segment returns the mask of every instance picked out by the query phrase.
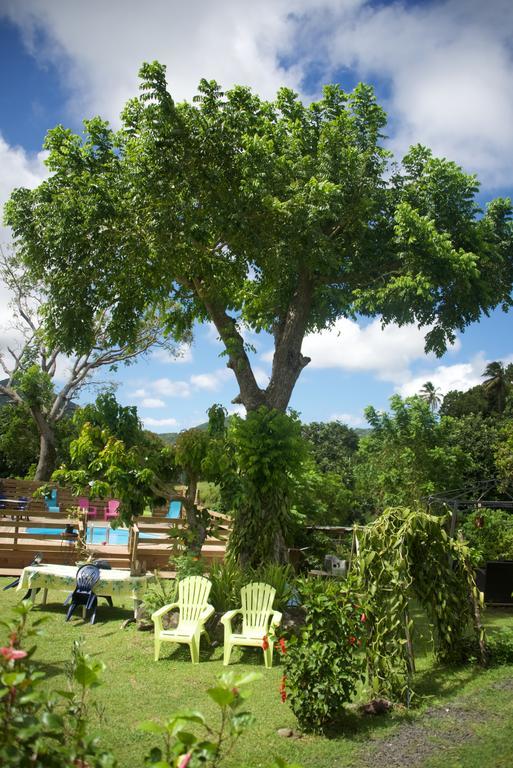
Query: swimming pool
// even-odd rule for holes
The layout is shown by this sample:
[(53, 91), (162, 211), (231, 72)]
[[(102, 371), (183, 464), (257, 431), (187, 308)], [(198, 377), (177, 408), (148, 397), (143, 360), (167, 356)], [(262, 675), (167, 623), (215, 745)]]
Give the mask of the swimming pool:
[[(93, 544), (128, 545), (129, 530), (125, 528), (112, 529), (108, 526), (104, 527), (89, 527), (87, 534), (87, 543)], [(27, 533), (52, 535), (59, 538), (65, 529), (44, 528), (28, 528)], [(165, 534), (139, 533), (140, 539), (161, 537), (165, 539)]]
[[(127, 546), (128, 542), (129, 532), (127, 528), (123, 527), (114, 529), (109, 526), (98, 527), (90, 525), (87, 532), (87, 543), (100, 545), (104, 543), (111, 545)], [(64, 532), (64, 528), (60, 529), (48, 528), (28, 528), (27, 533), (52, 535), (57, 538)], [(180, 514), (181, 504), (179, 501), (172, 501), (169, 508), (167, 519), (174, 519), (178, 518)], [(143, 539), (158, 537), (165, 538), (165, 534), (140, 533), (138, 538)]]

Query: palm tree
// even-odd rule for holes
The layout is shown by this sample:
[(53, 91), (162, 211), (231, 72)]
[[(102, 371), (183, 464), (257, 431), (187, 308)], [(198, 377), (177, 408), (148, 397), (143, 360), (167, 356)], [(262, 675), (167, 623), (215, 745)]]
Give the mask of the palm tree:
[(490, 397), (492, 406), (498, 413), (502, 414), (504, 410), (507, 394), (513, 379), (513, 368), (509, 364), (506, 368), (502, 362), (496, 361), (488, 364), (482, 376), (487, 378), (483, 385), (484, 388), (488, 393)]
[(441, 394), (441, 390), (434, 385), (431, 381), (425, 383), (420, 391), (421, 398), (425, 400), (428, 404), (433, 413), (437, 411), (442, 401)]

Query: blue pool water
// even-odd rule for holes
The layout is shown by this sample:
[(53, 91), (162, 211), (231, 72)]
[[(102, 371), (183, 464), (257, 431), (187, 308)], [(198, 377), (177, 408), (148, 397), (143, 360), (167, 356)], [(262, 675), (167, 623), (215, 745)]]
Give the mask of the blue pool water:
[[(98, 544), (108, 543), (111, 545), (127, 545), (129, 532), (127, 528), (112, 529), (105, 527), (92, 527), (88, 529), (87, 543)], [(28, 528), (27, 533), (52, 535), (58, 538), (65, 529), (44, 528)], [(156, 537), (156, 534), (140, 533), (139, 536), (140, 539)]]

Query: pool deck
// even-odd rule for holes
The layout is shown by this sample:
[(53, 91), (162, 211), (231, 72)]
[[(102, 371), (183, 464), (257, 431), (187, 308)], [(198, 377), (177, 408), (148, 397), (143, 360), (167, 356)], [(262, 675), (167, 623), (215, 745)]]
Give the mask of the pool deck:
[[(34, 528), (44, 529), (57, 522), (50, 512), (48, 516), (19, 520), (18, 524), (4, 525), (0, 528), (0, 555), (8, 555), (8, 542), (23, 532), (24, 536), (18, 544), (18, 549), (23, 549), (22, 563), (28, 564), (34, 553), (40, 550), (44, 552), (45, 562), (59, 561), (74, 562), (75, 548), (57, 533), (54, 535), (34, 534), (34, 538), (27, 535), (27, 529)], [(149, 570), (157, 568), (164, 578), (174, 576), (174, 572), (166, 562), (171, 554), (172, 543), (166, 538), (160, 544), (153, 539), (147, 543), (143, 537), (138, 543), (137, 556), (139, 560), (147, 562)], [(123, 567), (128, 568), (130, 564), (128, 544), (86, 543), (87, 551), (99, 558), (109, 560), (114, 567)], [(202, 554), (208, 563), (224, 559), (225, 543), (211, 540), (202, 547)], [(0, 558), (0, 575), (19, 575), (24, 566), (16, 567), (8, 557)], [(88, 524), (88, 539), (90, 528), (106, 528), (110, 521), (100, 520), (90, 520)], [(67, 521), (63, 520), (58, 529), (65, 527)], [(162, 520), (158, 534), (162, 535)]]

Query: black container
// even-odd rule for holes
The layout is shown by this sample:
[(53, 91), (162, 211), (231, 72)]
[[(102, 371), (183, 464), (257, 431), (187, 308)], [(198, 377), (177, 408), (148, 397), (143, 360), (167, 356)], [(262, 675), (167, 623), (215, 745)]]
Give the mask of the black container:
[(484, 599), (486, 604), (513, 605), (513, 560), (505, 561), (491, 561), (486, 563), (486, 577), (484, 593)]

